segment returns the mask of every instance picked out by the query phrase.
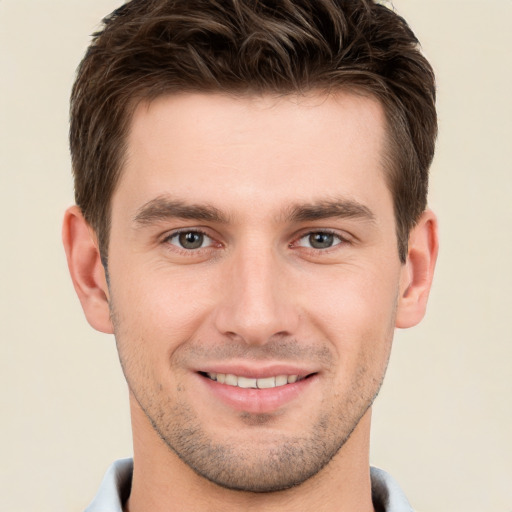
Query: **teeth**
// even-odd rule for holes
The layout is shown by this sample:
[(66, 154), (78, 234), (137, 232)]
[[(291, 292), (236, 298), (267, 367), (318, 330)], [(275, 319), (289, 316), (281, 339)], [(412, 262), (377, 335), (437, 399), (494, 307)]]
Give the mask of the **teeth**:
[(237, 383), (238, 387), (245, 388), (257, 388), (257, 379), (254, 379), (242, 377), (238, 377), (238, 381)]
[(207, 373), (209, 378), (223, 384), (248, 389), (268, 389), (294, 383), (301, 379), (297, 375), (280, 375), (273, 377), (261, 378), (257, 379), (238, 376), (231, 374), (211, 373)]
[(270, 378), (265, 378), (257, 379), (257, 387), (260, 389), (267, 389), (276, 387), (276, 378), (274, 377), (268, 377)]
[(288, 376), (284, 375), (279, 375), (281, 376), (276, 376), (276, 386), (282, 386), (287, 384), (288, 382)]
[(225, 384), (233, 386), (237, 386), (238, 384), (238, 377), (232, 374), (227, 374), (225, 377)]

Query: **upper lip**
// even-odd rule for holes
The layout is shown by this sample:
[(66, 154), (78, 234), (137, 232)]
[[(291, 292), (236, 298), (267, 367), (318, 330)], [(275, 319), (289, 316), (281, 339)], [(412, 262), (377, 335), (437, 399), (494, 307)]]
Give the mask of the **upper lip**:
[(286, 363), (276, 363), (263, 365), (238, 363), (220, 363), (216, 364), (209, 364), (197, 369), (197, 372), (203, 373), (229, 374), (249, 378), (264, 378), (282, 375), (296, 375), (300, 378), (317, 372), (317, 370), (298, 365)]

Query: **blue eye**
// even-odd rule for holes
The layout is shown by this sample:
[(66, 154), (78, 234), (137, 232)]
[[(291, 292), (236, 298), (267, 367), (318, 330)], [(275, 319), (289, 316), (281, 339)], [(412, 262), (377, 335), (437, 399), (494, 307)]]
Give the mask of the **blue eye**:
[(203, 233), (199, 231), (184, 231), (173, 235), (168, 238), (168, 242), (179, 247), (183, 249), (190, 250), (194, 250), (206, 247), (212, 244), (212, 239)]
[(299, 241), (298, 245), (302, 247), (306, 247), (316, 249), (327, 249), (342, 243), (341, 237), (329, 232), (312, 232), (302, 237)]

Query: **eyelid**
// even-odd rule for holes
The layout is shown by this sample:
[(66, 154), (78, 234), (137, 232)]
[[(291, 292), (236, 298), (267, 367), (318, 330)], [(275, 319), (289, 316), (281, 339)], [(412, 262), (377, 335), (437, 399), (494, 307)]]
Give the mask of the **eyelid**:
[[(210, 230), (202, 227), (193, 226), (189, 227), (185, 227), (166, 232), (161, 238), (161, 243), (173, 246), (176, 250), (180, 250), (189, 254), (196, 252), (213, 248), (219, 248), (224, 245), (216, 239), (218, 238), (210, 234)], [(302, 247), (307, 250), (318, 252), (327, 252), (341, 245), (352, 244), (355, 238), (346, 233), (340, 233), (338, 230), (326, 228), (310, 228), (302, 230), (294, 236), (293, 240), (289, 245), (290, 248)], [(186, 249), (176, 244), (170, 242), (170, 239), (178, 236), (183, 233), (200, 233), (211, 241), (207, 246), (194, 249)], [(319, 233), (332, 235), (340, 241), (330, 247), (321, 249), (299, 245), (299, 242), (310, 235)]]
[[(341, 233), (336, 230), (325, 228), (320, 228), (316, 229), (309, 229), (305, 231), (300, 232), (294, 239), (294, 240), (290, 245), (291, 248), (297, 247), (301, 247), (307, 250), (319, 252), (327, 252), (334, 249), (340, 245), (344, 245), (352, 243), (353, 238), (347, 234)], [(332, 235), (340, 241), (330, 247), (322, 249), (320, 249), (303, 245), (299, 245), (299, 242), (305, 238), (310, 236), (314, 234), (327, 234)]]
[[(161, 243), (173, 246), (177, 250), (182, 251), (188, 254), (197, 253), (198, 251), (207, 250), (213, 247), (220, 247), (223, 245), (214, 238), (208, 231), (210, 230), (199, 227), (184, 227), (182, 228), (176, 229), (165, 233), (161, 238)], [(194, 249), (186, 249), (181, 247), (177, 244), (171, 243), (170, 240), (184, 233), (199, 233), (210, 240), (210, 242), (207, 246)]]

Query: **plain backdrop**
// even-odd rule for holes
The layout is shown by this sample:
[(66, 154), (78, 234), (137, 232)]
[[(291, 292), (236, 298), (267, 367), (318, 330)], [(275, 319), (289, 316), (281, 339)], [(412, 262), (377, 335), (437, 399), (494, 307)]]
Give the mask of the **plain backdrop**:
[[(440, 135), (432, 176), (430, 206), (438, 213), (441, 227), (441, 253), (427, 317), (418, 328), (397, 333), (387, 380), (375, 406), (371, 462), (391, 472), (401, 484), (414, 507), (423, 512), (512, 512), (512, 159), (511, 0), (395, 0), (395, 9), (410, 21), (438, 75)], [(106, 468), (114, 459), (132, 454), (127, 392), (118, 363), (113, 337), (94, 332), (86, 322), (69, 280), (60, 238), (63, 210), (74, 201), (67, 141), (69, 95), (76, 68), (100, 19), (121, 3), (117, 0), (0, 0), (0, 256), (1, 416), (0, 459), (1, 475), (0, 509), (11, 512), (63, 512), (83, 510), (95, 493)]]

